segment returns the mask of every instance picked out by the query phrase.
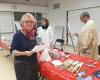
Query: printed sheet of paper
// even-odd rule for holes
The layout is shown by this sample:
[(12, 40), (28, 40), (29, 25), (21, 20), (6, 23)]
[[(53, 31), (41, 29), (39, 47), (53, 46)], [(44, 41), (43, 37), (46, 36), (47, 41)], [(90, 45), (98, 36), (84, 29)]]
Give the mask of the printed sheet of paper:
[(44, 45), (36, 45), (32, 50), (32, 51), (36, 52), (44, 50), (45, 47), (46, 49), (46, 46)]
[(56, 66), (63, 65), (61, 64), (63, 63), (58, 60), (54, 60), (50, 62), (55, 66)]

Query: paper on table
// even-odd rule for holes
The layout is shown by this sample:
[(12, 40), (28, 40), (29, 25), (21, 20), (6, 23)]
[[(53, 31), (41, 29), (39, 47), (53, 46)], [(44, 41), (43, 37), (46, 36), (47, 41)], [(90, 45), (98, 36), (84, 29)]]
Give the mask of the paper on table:
[(78, 64), (72, 69), (72, 72), (77, 73), (82, 66), (84, 64), (82, 62)]
[(43, 61), (50, 61), (51, 59), (51, 57), (50, 57), (48, 49), (45, 48), (42, 53), (40, 57), (40, 60)]
[(56, 66), (63, 65), (61, 64), (63, 63), (58, 60), (54, 60), (50, 62), (55, 66)]
[(32, 51), (36, 52), (44, 50), (45, 47), (46, 49), (46, 46), (44, 45), (36, 45), (32, 50)]

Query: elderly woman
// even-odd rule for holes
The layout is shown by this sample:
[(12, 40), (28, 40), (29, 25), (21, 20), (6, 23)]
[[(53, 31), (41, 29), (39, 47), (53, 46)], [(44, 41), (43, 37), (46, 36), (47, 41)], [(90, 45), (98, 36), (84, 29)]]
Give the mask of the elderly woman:
[(22, 25), (21, 31), (18, 31), (14, 34), (12, 42), (10, 51), (12, 55), (13, 54), (15, 56), (14, 59), (14, 64), (16, 76), (17, 80), (38, 80), (38, 76), (37, 63), (37, 57), (36, 53), (32, 51), (32, 48), (37, 44), (36, 37), (36, 21), (34, 17), (31, 15), (33, 14), (27, 13), (23, 15), (21, 19), (21, 27)]

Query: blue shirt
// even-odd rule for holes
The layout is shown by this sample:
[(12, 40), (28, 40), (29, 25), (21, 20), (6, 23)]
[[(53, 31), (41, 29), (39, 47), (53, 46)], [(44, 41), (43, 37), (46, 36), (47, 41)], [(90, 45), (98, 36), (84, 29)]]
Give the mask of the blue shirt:
[[(25, 51), (29, 51), (32, 50), (32, 49), (37, 43), (36, 39), (32, 40), (29, 40), (21, 31), (17, 31), (14, 35), (13, 38), (10, 51), (12, 53), (13, 50), (23, 51), (21, 52)], [(23, 55), (19, 56), (15, 56), (15, 59), (18, 60), (22, 60), (26, 61), (33, 60), (34, 53), (33, 55), (29, 57), (30, 56), (25, 56)]]

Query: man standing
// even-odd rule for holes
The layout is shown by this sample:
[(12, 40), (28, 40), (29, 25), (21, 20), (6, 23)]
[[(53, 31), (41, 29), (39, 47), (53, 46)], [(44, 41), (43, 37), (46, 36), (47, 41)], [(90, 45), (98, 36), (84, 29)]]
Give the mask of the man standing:
[(80, 15), (80, 19), (84, 24), (83, 28), (81, 30), (80, 34), (79, 34), (76, 48), (76, 53), (80, 56), (85, 56), (92, 59), (97, 60), (98, 58), (98, 43), (97, 34), (94, 21), (89, 19), (91, 18), (90, 17), (88, 12), (84, 12)]

